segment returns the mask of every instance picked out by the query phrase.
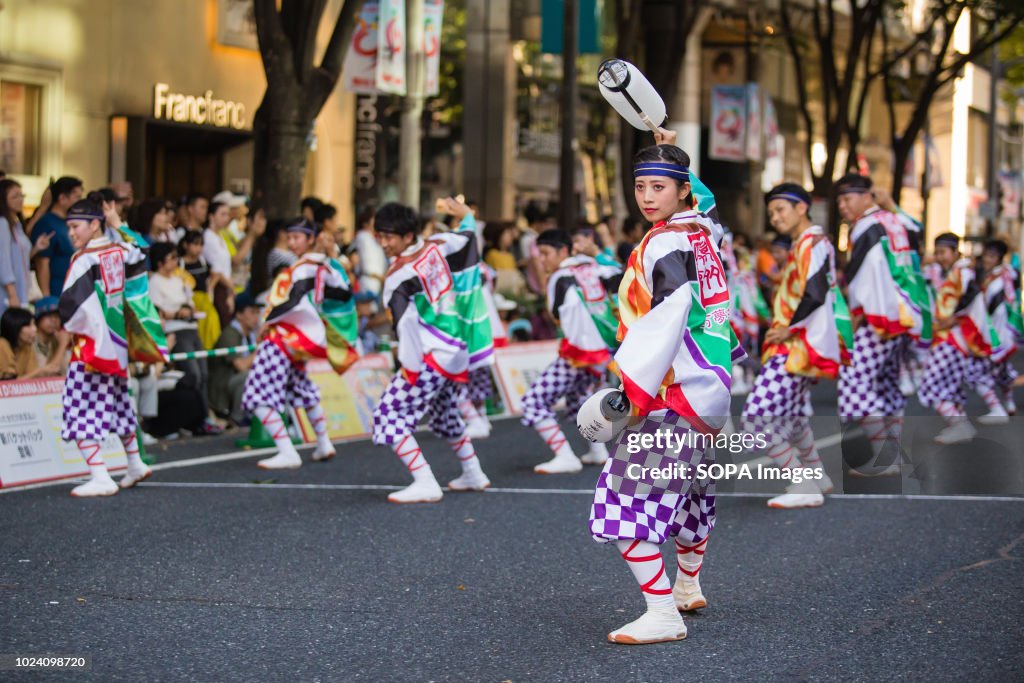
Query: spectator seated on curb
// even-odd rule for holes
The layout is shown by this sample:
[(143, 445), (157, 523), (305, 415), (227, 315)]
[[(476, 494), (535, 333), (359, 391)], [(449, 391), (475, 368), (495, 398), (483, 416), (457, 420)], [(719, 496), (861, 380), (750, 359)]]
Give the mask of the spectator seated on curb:
[(37, 331), (32, 313), (25, 309), (11, 306), (0, 317), (0, 380), (26, 379), (56, 375), (59, 371), (59, 359), (55, 359), (43, 366), (39, 366), (34, 347), (34, 343)]
[[(241, 400), (246, 378), (255, 357), (254, 352), (246, 352), (224, 357), (215, 357), (210, 359), (210, 405), (215, 414), (222, 419), (228, 419), (237, 426), (243, 426), (247, 423), (241, 405)], [(258, 303), (249, 292), (244, 292), (236, 297), (234, 320), (222, 332), (214, 348), (230, 348), (239, 346), (256, 344), (261, 323), (261, 310), (265, 304)]]
[(39, 368), (52, 368), (52, 376), (66, 376), (70, 355), (71, 335), (64, 330), (58, 310), (58, 298), (53, 296), (43, 298), (36, 302), (35, 309), (36, 336), (33, 345)]

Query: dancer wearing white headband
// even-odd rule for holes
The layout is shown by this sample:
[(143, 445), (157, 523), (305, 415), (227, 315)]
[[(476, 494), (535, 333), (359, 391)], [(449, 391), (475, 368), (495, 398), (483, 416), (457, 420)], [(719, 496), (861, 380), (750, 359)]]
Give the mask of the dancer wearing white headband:
[(1017, 288), (1018, 274), (1011, 264), (1004, 263), (1008, 250), (1006, 243), (998, 239), (987, 242), (984, 246), (981, 258), (982, 278), (981, 287), (984, 293), (986, 305), (997, 342), (988, 358), (976, 360), (978, 380), (974, 387), (989, 407), (989, 413), (977, 419), (984, 424), (1006, 423), (1017, 410), (1012, 390), (1018, 374), (1011, 361), (1020, 340), (1024, 338), (1024, 325), (1022, 321), (1020, 301)]
[(775, 299), (772, 325), (766, 334), (762, 358), (763, 366), (743, 409), (744, 431), (768, 436), (767, 452), (776, 465), (784, 469), (808, 468), (818, 473), (786, 488), (787, 493), (768, 500), (768, 506), (774, 508), (816, 507), (824, 503), (823, 493), (831, 492), (833, 486), (823, 467), (815, 445), (809, 419), (813, 414), (810, 402), (810, 386), (820, 378), (837, 379), (840, 367), (849, 361), (848, 347), (853, 341), (841, 335), (837, 321), (849, 330), (849, 317), (844, 299), (836, 286), (835, 254), (824, 228), (810, 223), (811, 196), (795, 183), (784, 183), (772, 189), (765, 197), (770, 224), (778, 232), (795, 238)]
[(103, 234), (104, 215), (101, 206), (87, 199), (78, 202), (69, 209), (67, 220), (71, 241), (78, 250), (72, 259), (59, 304), (59, 310), (65, 329), (73, 334), (72, 356), (64, 386), (62, 439), (76, 443), (90, 470), (90, 480), (74, 488), (70, 494), (77, 497), (109, 496), (118, 492), (119, 486), (111, 479), (100, 452), (102, 440), (111, 433), (119, 436), (127, 456), (127, 472), (120, 482), (120, 488), (128, 488), (149, 477), (152, 471), (142, 462), (136, 433), (137, 419), (127, 386), (127, 367), (129, 362), (157, 363), (166, 360), (167, 346), (158, 313), (148, 295), (148, 271), (145, 254), (134, 244), (113, 242)]
[(838, 410), (842, 422), (858, 424), (871, 444), (871, 463), (851, 470), (852, 475), (900, 475), (902, 451), (899, 446), (906, 399), (899, 386), (900, 364), (916, 338), (931, 338), (931, 305), (917, 259), (916, 241), (918, 237), (916, 227), (904, 214), (887, 211), (877, 206), (869, 177), (848, 173), (836, 183), (838, 209), (843, 219), (850, 225), (851, 254), (845, 270), (851, 318), (855, 330), (851, 363), (840, 371)]
[(936, 297), (936, 337), (918, 393), (921, 404), (936, 410), (948, 424), (934, 439), (937, 443), (946, 444), (970, 441), (976, 432), (965, 413), (966, 396), (965, 383), (977, 384), (981, 377), (975, 377), (973, 373), (984, 373), (985, 361), (991, 354), (997, 338), (992, 332), (985, 304), (985, 298), (969, 258), (962, 258), (959, 249), (959, 237), (952, 233), (942, 233), (935, 240), (934, 259), (943, 268), (944, 278)]
[(619, 322), (613, 310), (611, 293), (617, 290), (623, 271), (617, 266), (599, 264), (588, 255), (570, 256), (572, 247), (569, 236), (562, 230), (547, 230), (536, 238), (541, 262), (548, 275), (547, 300), (549, 311), (559, 326), (562, 335), (557, 358), (535, 379), (522, 399), (523, 412), (522, 423), (536, 430), (554, 455), (552, 459), (536, 466), (533, 471), (543, 474), (580, 472), (583, 464), (603, 465), (609, 456), (603, 443), (593, 443), (588, 453), (578, 458), (561, 429), (552, 407), (561, 398), (566, 398), (566, 415), (575, 416), (580, 404), (600, 385), (612, 352), (617, 348), (616, 334)]
[(482, 470), (457, 404), (465, 394), (470, 371), (486, 365), (494, 351), (480, 280), (475, 218), (467, 205), (448, 197), (445, 212), (462, 220), (456, 232), (434, 234), (424, 240), (419, 234), (419, 219), (414, 209), (392, 202), (381, 207), (375, 216), (375, 229), (382, 247), (392, 262), (385, 280), (382, 299), (391, 316), (398, 343), (397, 358), (402, 367), (387, 386), (374, 412), (373, 443), (392, 447), (413, 478), (412, 484), (387, 496), (392, 503), (429, 503), (441, 501), (443, 492), (423, 454), (414, 433), (425, 414), (430, 414), (430, 427), (437, 436), (446, 439), (462, 466), (462, 475), (448, 483), (451, 491), (483, 491), (491, 482)]
[[(732, 361), (745, 357), (730, 326), (730, 297), (718, 249), (713, 200), (688, 170), (689, 156), (673, 144), (661, 144), (640, 151), (635, 158), (635, 197), (641, 211), (654, 226), (631, 254), (619, 291), (621, 345), (610, 366), (622, 380), (621, 403), (628, 404), (637, 422), (620, 434), (597, 483), (589, 527), (596, 541), (614, 542), (640, 586), (648, 608), (644, 616), (608, 634), (608, 641), (630, 645), (685, 639), (687, 631), (679, 612), (707, 606), (698, 579), (709, 534), (715, 523), (713, 482), (693, 479), (697, 465), (714, 463), (714, 438), (724, 426), (729, 412)], [(674, 537), (679, 569), (674, 587), (668, 579), (660, 545)], [(679, 447), (642, 448), (643, 437), (666, 432)], [(674, 467), (684, 475), (665, 482), (644, 474), (642, 468)], [(658, 143), (674, 143), (675, 134), (662, 130), (655, 136)], [(702, 200), (712, 215), (700, 212)], [(690, 190), (700, 186), (700, 197)]]
[(289, 249), (298, 257), (297, 261), (278, 275), (271, 288), (267, 303), (270, 308), (252, 367), (247, 377), (242, 402), (244, 409), (254, 414), (262, 423), (278, 448), (278, 454), (257, 463), (260, 468), (270, 470), (299, 468), (303, 462), (291, 441), (280, 414), (289, 406), (304, 408), (316, 434), (317, 446), (312, 456), (315, 461), (328, 460), (336, 454), (328, 435), (325, 415), (321, 406), (319, 390), (306, 373), (306, 361), (313, 358), (327, 359), (335, 371), (341, 374), (359, 357), (355, 347), (358, 324), (351, 288), (344, 268), (339, 262), (315, 251), (318, 231), (314, 223), (299, 219), (286, 229)]

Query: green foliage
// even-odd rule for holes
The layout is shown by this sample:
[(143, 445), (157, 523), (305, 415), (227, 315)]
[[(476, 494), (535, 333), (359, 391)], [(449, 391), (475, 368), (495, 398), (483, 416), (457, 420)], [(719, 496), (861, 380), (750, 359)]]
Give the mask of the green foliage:
[(1024, 26), (1020, 26), (1002, 41), (999, 45), (999, 57), (1001, 61), (1007, 64), (1007, 70), (1005, 76), (1010, 89), (1014, 91), (1024, 87)]
[(438, 96), (429, 100), (425, 107), (432, 119), (442, 125), (461, 128), (463, 112), (463, 94), (462, 87), (466, 53), (466, 0), (445, 0), (441, 42), (441, 53)]

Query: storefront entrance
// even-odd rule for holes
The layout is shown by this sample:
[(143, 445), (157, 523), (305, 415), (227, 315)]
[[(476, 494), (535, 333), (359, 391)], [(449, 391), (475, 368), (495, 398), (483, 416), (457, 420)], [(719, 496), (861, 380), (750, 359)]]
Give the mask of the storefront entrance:
[(245, 190), (238, 187), (227, 187), (240, 184), (230, 180), (239, 176), (249, 178), (251, 165), (251, 132), (206, 126), (159, 121), (143, 117), (113, 117), (111, 121), (111, 180), (119, 180), (118, 174), (132, 183), (135, 197), (161, 196), (175, 201), (194, 191), (209, 197), (224, 189)]

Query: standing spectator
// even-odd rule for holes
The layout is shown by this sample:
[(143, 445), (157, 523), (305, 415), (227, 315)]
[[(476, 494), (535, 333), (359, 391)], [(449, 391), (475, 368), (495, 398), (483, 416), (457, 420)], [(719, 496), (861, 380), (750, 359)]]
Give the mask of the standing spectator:
[(129, 223), (129, 217), (132, 213), (135, 206), (135, 202), (132, 183), (128, 180), (111, 184), (111, 189), (117, 198), (117, 210), (122, 223)]
[[(267, 221), (264, 208), (260, 207), (253, 210), (248, 220), (243, 216), (242, 224), (245, 228), (240, 240), (235, 240), (232, 235), (232, 243), (227, 245), (231, 253), (232, 273), (232, 280), (234, 284), (234, 293), (239, 293), (245, 289), (251, 277), (252, 253), (256, 242), (265, 232), (267, 228)], [(222, 231), (222, 236), (231, 234), (230, 224), (227, 230)]]
[(307, 196), (301, 200), (300, 206), (302, 218), (310, 222), (315, 222), (315, 212), (322, 206), (324, 202), (315, 196)]
[(215, 307), (219, 316), (222, 328), (230, 324), (232, 318), (234, 289), (232, 278), (232, 256), (221, 233), (226, 229), (230, 221), (230, 211), (227, 205), (214, 202), (209, 206), (208, 226), (203, 234), (203, 255), (209, 265), (210, 271), (215, 277), (209, 289)]
[(0, 183), (0, 286), (0, 315), (8, 307), (20, 307), (27, 303), (30, 284), (30, 262), (33, 255), (49, 245), (50, 235), (41, 236), (38, 246), (34, 249), (22, 227), (21, 213), (23, 205), (24, 194), (20, 185), (15, 180), (3, 179)]
[(184, 278), (187, 286), (192, 290), (194, 310), (202, 315), (198, 324), (198, 332), (204, 348), (212, 348), (220, 334), (221, 327), (218, 315), (210, 295), (212, 285), (216, 280), (216, 276), (212, 275), (205, 259), (202, 255), (204, 244), (203, 233), (189, 230), (178, 244), (177, 248), (181, 261), (181, 266), (188, 277)]
[(254, 238), (248, 235), (248, 223), (246, 219), (248, 212), (246, 196), (242, 195), (237, 195), (230, 191), (226, 190), (215, 194), (211, 201), (211, 212), (213, 205), (222, 204), (228, 207), (229, 217), (227, 226), (219, 233), (226, 244), (231, 257), (232, 269), (232, 281), (236, 292), (241, 291), (248, 278), (248, 263)]
[(185, 207), (182, 224), (186, 229), (193, 230), (202, 230), (206, 224), (208, 216), (209, 202), (207, 198), (201, 194), (194, 193), (187, 196), (184, 203)]
[(539, 234), (554, 226), (550, 217), (535, 204), (531, 202), (524, 211), (524, 216), (528, 224), (521, 228), (515, 251), (519, 266), (526, 275), (526, 281), (532, 293), (545, 295), (546, 273), (540, 261), (540, 253), (536, 241)]
[(265, 230), (254, 246), (251, 267), (251, 275), (250, 290), (254, 296), (258, 297), (268, 290), (273, 281), (274, 275), (280, 268), (290, 266), (298, 259), (287, 247), (287, 234), (284, 229), (289, 223), (281, 219), (274, 219), (269, 221)]
[(487, 246), (484, 255), (484, 260), (496, 273), (495, 290), (505, 296), (516, 297), (523, 295), (525, 283), (522, 273), (518, 270), (516, 260), (511, 250), (517, 231), (515, 225), (509, 222), (494, 221), (488, 223), (485, 232), (485, 242)]
[[(236, 354), (229, 357), (215, 357), (210, 360), (210, 406), (217, 416), (231, 421), (238, 426), (245, 426), (245, 417), (241, 405), (241, 400), (247, 375), (256, 356), (252, 352)], [(258, 333), (261, 323), (261, 305), (248, 293), (242, 293), (237, 297), (234, 319), (230, 325), (224, 329), (216, 343), (216, 348), (230, 348), (245, 345), (255, 345), (258, 341)]]
[[(182, 279), (175, 274), (178, 269), (178, 256), (174, 245), (156, 242), (150, 249), (151, 272), (149, 282), (150, 297), (161, 316), (165, 333), (174, 337), (173, 353), (204, 351), (200, 340), (192, 302), (193, 293)], [(224, 431), (208, 420), (208, 366), (205, 358), (176, 361), (176, 365), (184, 372), (189, 384), (197, 390), (200, 400), (200, 406), (205, 417), (200, 432), (206, 434), (216, 434)]]
[(32, 243), (40, 246), (40, 239), (45, 235), (51, 235), (50, 243), (44, 248), (40, 249), (35, 259), (37, 278), (42, 295), (46, 296), (59, 294), (62, 290), (75, 248), (72, 243), (66, 220), (68, 209), (83, 196), (83, 182), (77, 178), (65, 176), (58, 179), (51, 186), (52, 205), (49, 211), (41, 217), (32, 230)]
[(59, 374), (60, 368), (59, 360), (55, 359), (43, 366), (39, 366), (34, 347), (37, 331), (31, 311), (21, 308), (8, 308), (0, 318), (0, 380), (25, 379)]
[(50, 296), (39, 300), (35, 305), (35, 312), (36, 336), (33, 346), (37, 359), (38, 365), (42, 368), (50, 368), (54, 370), (51, 374), (63, 377), (67, 372), (71, 337), (63, 328), (58, 309), (58, 297)]
[(169, 228), (168, 234), (171, 242), (177, 244), (187, 232), (187, 228), (179, 221), (179, 210), (177, 205), (173, 201), (165, 199), (164, 210)]
[(146, 240), (148, 244), (158, 243), (176, 243), (172, 232), (165, 199), (158, 197), (145, 199), (138, 207), (132, 229)]
[(314, 222), (319, 225), (322, 231), (337, 232), (339, 228), (337, 222), (337, 210), (335, 206), (328, 203), (323, 203), (314, 213)]
[(572, 241), (572, 254), (585, 255), (595, 259), (599, 265), (616, 267), (620, 265), (616, 258), (614, 251), (609, 247), (603, 246), (606, 244), (595, 228), (587, 224), (582, 224), (574, 229), (571, 235)]
[(351, 252), (353, 265), (362, 291), (371, 292), (379, 297), (388, 267), (388, 260), (376, 237), (374, 229), (375, 211), (371, 208), (366, 208), (361, 212), (357, 221), (357, 231), (353, 239)]
[(628, 263), (629, 258), (637, 244), (642, 240), (644, 233), (644, 223), (640, 219), (628, 218), (624, 221), (622, 232), (623, 238), (617, 246), (616, 254), (620, 262), (624, 265)]

